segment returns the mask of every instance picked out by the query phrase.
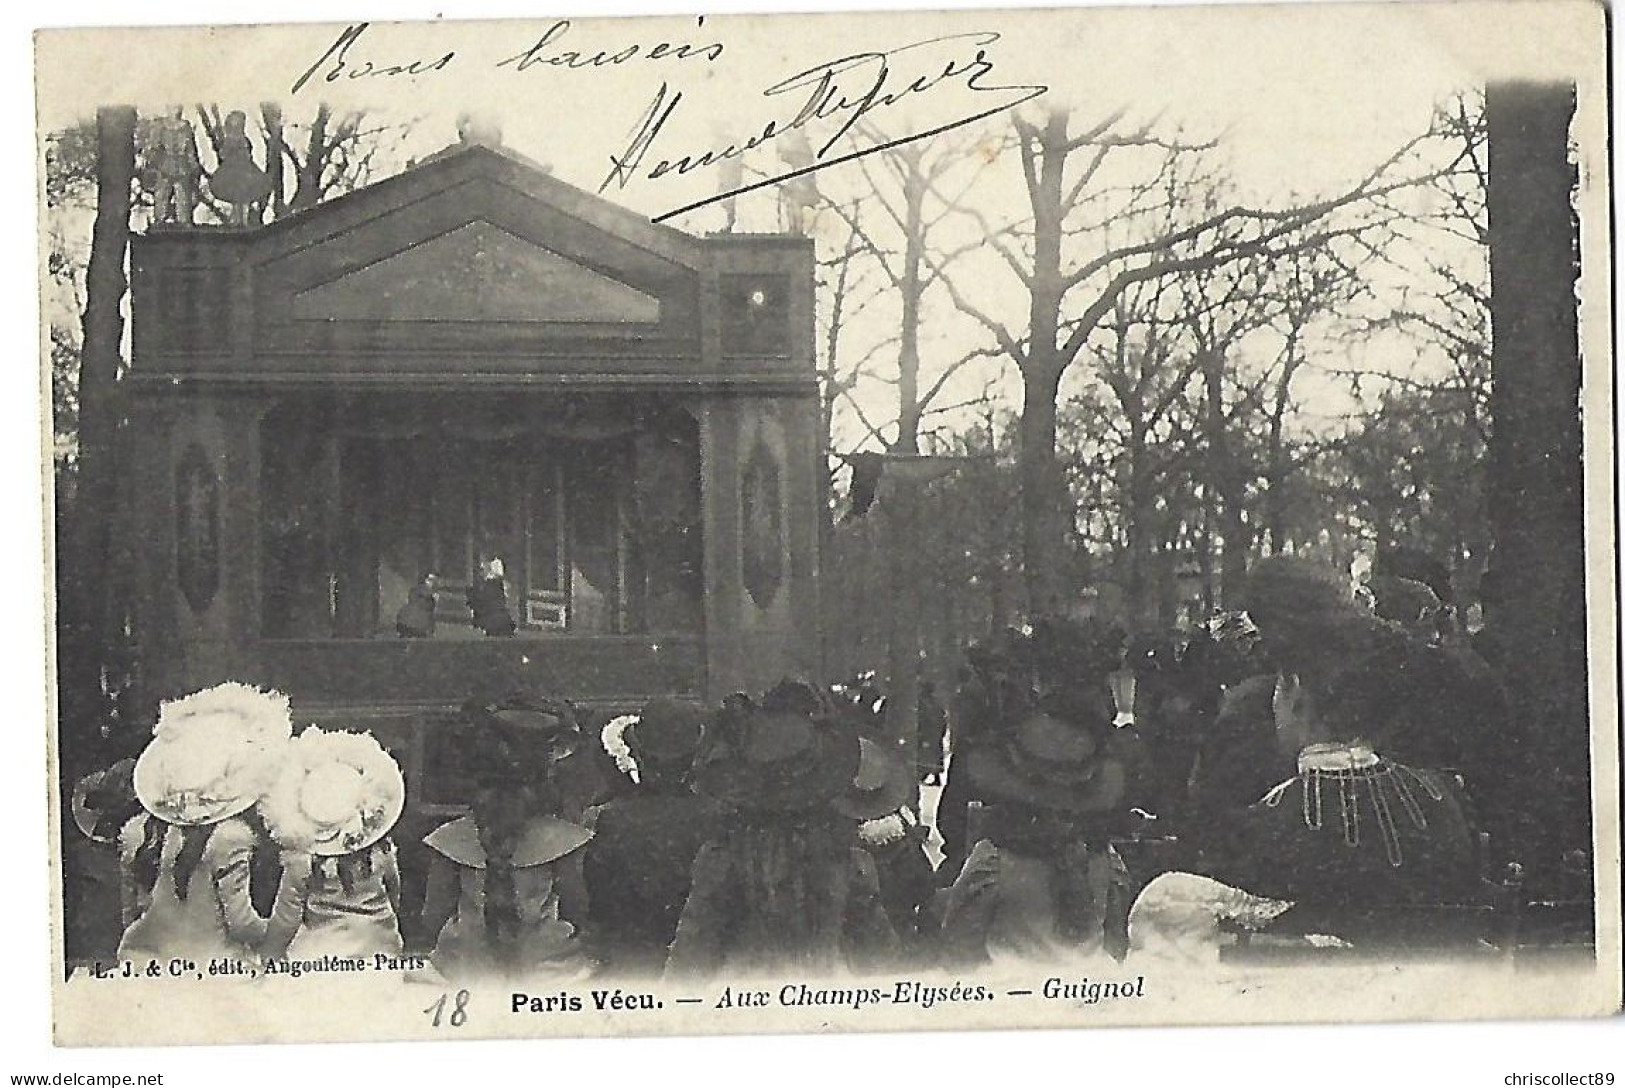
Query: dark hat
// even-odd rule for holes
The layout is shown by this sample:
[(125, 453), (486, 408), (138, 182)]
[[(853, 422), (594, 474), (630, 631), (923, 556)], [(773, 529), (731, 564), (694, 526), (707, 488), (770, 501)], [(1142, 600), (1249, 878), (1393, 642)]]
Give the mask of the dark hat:
[(1005, 631), (967, 651), (968, 674), (960, 693), (962, 716), (972, 722), (972, 730), (1018, 720), (1028, 711), (1037, 710), (1074, 721), (1112, 720), (1112, 703), (1106, 677), (1124, 665), (1126, 640), (1121, 629), (1094, 619), (1078, 620), (1062, 617), (1040, 617), (1029, 629)]
[(457, 747), (455, 758), (463, 771), (485, 782), (507, 779), (530, 780), (546, 774), (548, 768), (579, 750), (582, 740), (574, 708), (566, 701), (520, 692), (492, 700), (475, 699), (465, 704), (456, 737)]
[[(1303, 677), (1316, 689), (1323, 689), (1331, 677), (1344, 675), (1404, 636), (1404, 628), (1374, 613), (1356, 601), (1348, 585), (1339, 583), (1332, 570), (1298, 559), (1264, 559), (1248, 575), (1248, 608), (1257, 618), (1271, 662), (1278, 670)], [(1431, 600), (1432, 593), (1418, 584), (1414, 588)]]
[(875, 819), (892, 814), (913, 799), (913, 782), (908, 767), (895, 751), (869, 738), (861, 738), (859, 762), (851, 783), (830, 802), (833, 808), (841, 814), (860, 821)]
[(1277, 556), (1261, 560), (1248, 571), (1243, 589), (1243, 606), (1267, 641), (1274, 644), (1293, 639), (1304, 629), (1324, 622), (1367, 612), (1355, 601), (1352, 585), (1345, 576), (1330, 566), (1291, 556)]
[(972, 675), (963, 707), (976, 722), (976, 744), (967, 747), (963, 756), (966, 775), (984, 796), (1062, 811), (1095, 812), (1117, 808), (1126, 792), (1127, 764), (1117, 753), (1113, 727), (1114, 703), (1108, 678), (1125, 666), (1126, 638), (1121, 630), (1101, 622), (1046, 618), (1022, 632), (1008, 632), (970, 656)]
[(1127, 766), (1096, 728), (1035, 710), (1000, 731), (997, 736), (966, 754), (966, 774), (979, 791), (989, 799), (1013, 801), (1033, 807), (1072, 812), (1103, 812), (1120, 806), (1127, 790)]
[(704, 705), (694, 701), (658, 697), (645, 705), (638, 715), (638, 720), (627, 728), (623, 736), (634, 757), (647, 757), (658, 763), (671, 763), (693, 758), (699, 749), (710, 710)]
[(768, 710), (736, 697), (725, 702), (716, 719), (715, 738), (709, 738), (695, 773), (696, 791), (732, 808), (787, 812), (809, 810), (825, 804), (852, 785), (860, 765), (860, 748), (857, 734), (828, 717), (808, 715), (784, 709)]
[(831, 708), (830, 697), (808, 681), (798, 678), (784, 678), (762, 695), (760, 705), (763, 710), (769, 712), (786, 712), (814, 716), (826, 714)]
[(1449, 695), (1453, 673), (1445, 656), (1406, 632), (1403, 626), (1369, 616), (1364, 624), (1349, 623), (1327, 630), (1317, 651), (1306, 655), (1301, 673), (1316, 699), (1317, 714), (1343, 727), (1350, 736), (1360, 736), (1386, 749), (1399, 740), (1401, 751), (1412, 751), (1433, 732), (1449, 732), (1443, 715), (1428, 710), (1435, 700), (1467, 702)]

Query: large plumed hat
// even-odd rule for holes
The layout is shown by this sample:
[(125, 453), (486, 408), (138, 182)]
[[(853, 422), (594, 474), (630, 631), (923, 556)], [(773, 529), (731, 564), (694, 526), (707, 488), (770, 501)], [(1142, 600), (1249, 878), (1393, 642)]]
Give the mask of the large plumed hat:
[(1261, 560), (1248, 571), (1242, 591), (1244, 608), (1272, 649), (1292, 641), (1301, 633), (1318, 627), (1328, 621), (1337, 621), (1369, 614), (1369, 609), (1357, 602), (1353, 586), (1341, 572), (1329, 566), (1298, 557), (1277, 556)]
[[(1444, 647), (1434, 647), (1401, 625), (1371, 613), (1349, 598), (1329, 592), (1330, 577), (1324, 570), (1298, 560), (1265, 560), (1248, 577), (1249, 608), (1261, 610), (1259, 623), (1272, 661), (1279, 670), (1299, 676), (1315, 696), (1317, 713), (1347, 738), (1362, 737), (1396, 758), (1416, 759), (1437, 766), (1437, 759), (1455, 760), (1453, 735), (1469, 736), (1477, 721), (1448, 727), (1451, 707), (1472, 706), (1474, 694), (1485, 686), (1471, 679), (1458, 655)], [(1432, 600), (1432, 592), (1418, 586)]]
[(620, 772), (637, 782), (643, 779), (642, 762), (684, 770), (692, 763), (700, 747), (710, 710), (700, 702), (661, 697), (648, 702), (639, 713), (619, 716), (608, 722), (600, 732), (601, 744)]
[(387, 834), (399, 818), (404, 807), (405, 785), (399, 766), (370, 733), (328, 732), (311, 726), (288, 745), (284, 768), (260, 809), (274, 838), (286, 848), (327, 856), (345, 855), (372, 846)]
[(163, 821), (179, 825), (208, 825), (238, 814), (254, 805), (271, 785), (292, 729), (287, 696), (238, 683), (227, 683), (163, 704), (152, 739), (135, 764), (133, 776), (135, 793), (143, 808)]
[(1218, 962), (1225, 924), (1249, 930), (1261, 929), (1294, 905), (1288, 901), (1262, 898), (1204, 876), (1181, 872), (1159, 874), (1141, 891), (1130, 910), (1128, 924), (1131, 953), (1209, 963)]

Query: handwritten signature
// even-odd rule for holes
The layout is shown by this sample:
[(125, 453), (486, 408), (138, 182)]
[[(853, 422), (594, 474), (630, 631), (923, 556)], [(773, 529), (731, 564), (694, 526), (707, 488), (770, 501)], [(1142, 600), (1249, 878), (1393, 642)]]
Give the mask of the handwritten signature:
[[(800, 107), (787, 116), (767, 121), (757, 132), (740, 142), (659, 158), (644, 168), (684, 95), (664, 81), (641, 115), (624, 150), (610, 156), (611, 165), (597, 191), (621, 190), (635, 182), (687, 174), (740, 156), (754, 148), (819, 122), (830, 122), (834, 129), (808, 162), (793, 164), (784, 172), (678, 207), (653, 218), (658, 222), (736, 196), (945, 132), (1017, 106), (1048, 91), (1046, 85), (995, 85), (985, 82), (995, 69), (987, 50), (1001, 35), (990, 31), (942, 36), (911, 43), (890, 50), (855, 53), (809, 67), (763, 90), (764, 97), (790, 96)], [(826, 158), (837, 143), (868, 114), (949, 86), (991, 98), (913, 133)], [(894, 73), (894, 63), (903, 55), (927, 72), (903, 83)]]
[[(597, 191), (686, 174), (735, 159), (764, 144), (796, 133), (781, 149), (787, 170), (672, 209), (654, 218), (658, 222), (741, 194), (828, 169), (893, 147), (929, 138), (1015, 107), (1048, 91), (1046, 85), (991, 83), (995, 66), (988, 49), (1001, 39), (997, 32), (981, 31), (932, 37), (887, 50), (857, 52), (813, 65), (762, 90), (763, 98), (788, 100), (786, 110), (737, 142), (696, 150), (654, 152), (685, 94), (664, 80), (640, 116), (623, 150), (609, 156), (610, 166)], [(614, 51), (561, 49), (560, 42), (572, 25), (559, 19), (532, 46), (497, 63), (496, 67), (519, 72), (539, 65), (555, 71), (616, 66), (632, 61), (715, 61), (724, 53), (722, 42), (633, 44)], [(459, 58), (456, 52), (391, 62), (353, 55), (370, 24), (347, 25), (291, 86), (294, 94), (314, 79), (324, 83), (423, 76), (446, 71)], [(947, 116), (929, 121), (920, 130), (834, 155), (832, 151), (865, 117), (908, 100), (943, 103)], [(975, 99), (969, 106), (948, 106), (944, 92), (970, 93)], [(809, 134), (814, 127), (827, 138), (813, 151)]]

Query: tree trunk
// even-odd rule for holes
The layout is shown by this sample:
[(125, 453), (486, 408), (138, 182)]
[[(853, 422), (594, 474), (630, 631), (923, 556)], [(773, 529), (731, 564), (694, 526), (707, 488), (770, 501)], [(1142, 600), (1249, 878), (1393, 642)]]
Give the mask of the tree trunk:
[[(920, 485), (896, 483), (888, 494), (893, 604), (888, 646), (887, 729), (907, 765), (913, 766), (917, 752), (921, 592), (919, 582), (920, 513), (923, 505)], [(899, 429), (893, 452), (919, 453), (919, 429), (922, 407), (919, 401), (919, 320), (924, 286), (922, 279), (924, 232), (922, 211), (925, 192), (918, 151), (906, 147), (898, 152), (906, 169), (903, 186), (905, 254), (900, 286), (902, 308), (899, 345)]]
[(1150, 616), (1154, 610), (1153, 598), (1155, 577), (1149, 577), (1153, 563), (1153, 510), (1154, 498), (1146, 465), (1148, 445), (1143, 421), (1138, 414), (1130, 419), (1129, 445), (1126, 454), (1128, 460), (1125, 528), (1127, 537), (1128, 567), (1125, 587), (1129, 616), (1135, 619)]
[(918, 588), (919, 511), (922, 501), (918, 486), (909, 484), (897, 486), (887, 496), (885, 505), (890, 575), (890, 613), (886, 697), (886, 726), (890, 739), (906, 766), (914, 766), (918, 727), (920, 617), (921, 603)]
[(1221, 535), (1223, 542), (1220, 575), (1221, 592), (1226, 601), (1234, 600), (1245, 579), (1250, 549), (1250, 534), (1245, 521), (1242, 495), (1245, 491), (1232, 480), (1221, 505)]
[[(839, 367), (839, 353), (852, 260), (856, 252), (853, 239), (849, 239), (836, 273), (830, 296), (832, 313), (826, 335), (819, 401), (820, 423), (819, 473), (823, 484), (819, 526), (821, 571), (828, 572), (833, 561), (836, 542), (836, 525), (833, 504), (833, 474), (830, 463), (833, 440), (833, 419), (835, 404), (842, 388)], [(847, 625), (828, 622), (832, 607), (839, 599), (843, 620), (848, 603), (861, 599), (850, 592), (853, 588), (848, 580), (840, 583), (849, 593), (848, 599), (840, 600), (840, 594), (823, 594), (820, 605), (827, 619), (821, 629), (820, 663), (826, 671), (835, 659), (833, 641), (835, 631), (845, 629)]]
[(919, 162), (917, 155), (904, 160), (909, 168), (903, 185), (905, 253), (900, 285), (901, 317), (899, 349), (899, 432), (895, 451), (907, 453), (919, 453), (918, 436), (922, 407), (919, 400), (919, 327), (924, 286), (922, 275), (924, 242), (923, 209), (925, 183), (919, 172)]
[(1491, 160), (1488, 199), (1492, 293), (1492, 380), (1488, 491), (1497, 595), (1487, 613), (1488, 633), (1503, 648), (1514, 707), (1513, 735), (1499, 739), (1510, 772), (1489, 803), (1503, 802), (1523, 819), (1514, 833), (1533, 885), (1553, 881), (1565, 850), (1591, 851), (1590, 730), (1587, 695), (1585, 543), (1580, 395), (1582, 369), (1576, 308), (1577, 226), (1570, 200), (1577, 179), (1568, 155), (1568, 129), (1576, 106), (1573, 84), (1490, 84), (1485, 98)]
[(1058, 370), (1045, 374), (1030, 366), (1023, 374), (1024, 394), (1020, 431), (1021, 439), (1019, 474), (1021, 491), (1023, 564), (1028, 615), (1058, 612), (1063, 604), (1063, 578), (1065, 489), (1056, 455), (1057, 396), (1060, 375)]
[(97, 111), (97, 207), (87, 272), (79, 393), (79, 459), (71, 552), (58, 558), (66, 568), (60, 581), (69, 594), (62, 602), (59, 727), (63, 773), (83, 772), (85, 761), (94, 757), (99, 727), (106, 712), (100, 676), (108, 637), (106, 621), (112, 515), (117, 494), (115, 444), (118, 422), (115, 385), (120, 372), (123, 325), (121, 305), (128, 285), (125, 272), (134, 167), (135, 109), (128, 107), (105, 107)]
[(281, 219), (287, 212), (287, 200), (284, 158), (285, 146), (282, 110), (280, 104), (267, 102), (262, 105), (262, 119), (265, 132), (266, 154), (265, 168), (271, 185), (271, 193), (266, 210), (272, 220)]
[(1204, 352), (1201, 366), (1206, 384), (1204, 422), (1209, 477), (1217, 508), (1221, 548), (1219, 578), (1220, 601), (1227, 603), (1233, 599), (1245, 576), (1250, 542), (1243, 514), (1245, 499), (1245, 479), (1230, 444), (1223, 397), (1224, 354), (1208, 347)]
[(1064, 486), (1056, 456), (1056, 403), (1060, 380), (1067, 363), (1059, 343), (1060, 309), (1064, 293), (1061, 259), (1064, 207), (1063, 178), (1066, 154), (1068, 113), (1052, 110), (1039, 136), (1036, 187), (1031, 194), (1033, 210), (1033, 271), (1030, 281), (1029, 335), (1027, 355), (1021, 366), (1024, 391), (1019, 457), (1022, 521), (1022, 563), (1028, 615), (1056, 612), (1062, 609), (1065, 583), (1061, 567), (1065, 553)]
[(1204, 482), (1198, 484), (1200, 491), (1200, 529), (1197, 539), (1197, 556), (1201, 586), (1201, 597), (1204, 616), (1211, 614), (1218, 604), (1215, 581), (1213, 546), (1213, 523), (1215, 519), (1212, 498), (1212, 488)]
[(312, 120), (304, 159), (297, 163), (295, 192), (288, 208), (288, 212), (298, 212), (315, 206), (322, 200), (322, 179), (332, 147), (327, 138), (327, 127), (331, 117), (331, 108), (325, 104), (321, 104)]
[(1270, 554), (1275, 555), (1281, 554), (1285, 548), (1286, 516), (1284, 487), (1289, 470), (1287, 461), (1283, 431), (1284, 405), (1278, 400), (1275, 414), (1270, 418), (1268, 440), (1268, 465), (1266, 471), (1267, 489), (1264, 496), (1266, 530)]

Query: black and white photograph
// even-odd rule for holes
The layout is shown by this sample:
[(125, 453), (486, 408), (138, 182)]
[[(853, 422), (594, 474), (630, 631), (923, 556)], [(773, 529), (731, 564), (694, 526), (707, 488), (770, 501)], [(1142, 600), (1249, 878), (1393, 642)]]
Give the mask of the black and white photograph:
[(1588, 2), (1473, 2), (438, 19), (38, 30), (35, 39), (39, 327), (49, 801), (52, 1040), (63, 1047), (827, 1033), (1614, 1017), (1621, 1009), (1616, 473), (1606, 9)]

